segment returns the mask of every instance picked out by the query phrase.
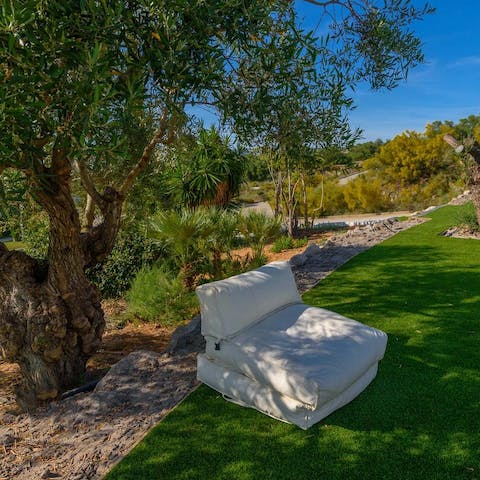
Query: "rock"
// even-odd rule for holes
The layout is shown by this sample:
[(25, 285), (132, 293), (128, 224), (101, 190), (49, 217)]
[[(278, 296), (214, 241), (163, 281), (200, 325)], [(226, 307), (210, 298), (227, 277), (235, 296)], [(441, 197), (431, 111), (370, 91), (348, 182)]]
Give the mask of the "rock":
[(132, 353), (122, 359), (113, 366), (108, 372), (98, 383), (94, 390), (95, 393), (104, 392), (108, 392), (129, 389), (144, 378), (147, 378), (159, 368), (159, 354), (151, 351), (139, 350)]
[(456, 234), (458, 229), (455, 227), (451, 227), (442, 233), (441, 235), (447, 237), (452, 237)]
[(307, 246), (305, 250), (300, 254), (295, 255), (290, 258), (290, 264), (294, 267), (300, 267), (304, 265), (310, 258), (320, 253), (322, 249), (317, 243), (312, 243)]
[(41, 479), (57, 479), (62, 478), (62, 475), (59, 474), (55, 472), (53, 472), (49, 469), (48, 469), (42, 474)]
[(182, 353), (199, 352), (205, 349), (205, 341), (201, 333), (201, 315), (196, 315), (188, 324), (177, 328), (174, 332), (165, 350), (165, 354), (169, 355), (173, 355), (177, 353)]
[(289, 261), (292, 267), (300, 267), (306, 264), (307, 258), (305, 254), (303, 253), (300, 254), (298, 254), (291, 257)]
[(321, 252), (321, 248), (318, 244), (314, 243), (312, 243), (308, 245), (304, 252), (304, 253), (306, 256), (308, 258), (315, 255), (320, 253)]
[(0, 446), (6, 447), (10, 447), (15, 444), (16, 438), (12, 430), (8, 430), (8, 431), (0, 436)]

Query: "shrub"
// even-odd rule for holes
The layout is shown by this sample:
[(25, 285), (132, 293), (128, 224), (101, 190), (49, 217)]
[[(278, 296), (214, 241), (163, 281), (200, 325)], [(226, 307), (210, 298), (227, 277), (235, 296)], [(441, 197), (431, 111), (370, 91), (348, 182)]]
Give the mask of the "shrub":
[(206, 243), (214, 228), (210, 219), (207, 209), (203, 208), (194, 209), (184, 208), (179, 211), (172, 210), (157, 212), (150, 221), (149, 237), (153, 240), (163, 242), (167, 245), (172, 258), (180, 272), (184, 287), (191, 292), (194, 288), (196, 279), (205, 269), (208, 262), (208, 253), (206, 247)]
[(463, 209), (457, 214), (456, 223), (457, 226), (464, 227), (471, 231), (478, 232), (480, 231), (480, 225), (478, 224), (476, 212), (472, 204), (470, 204), (468, 209)]
[(307, 238), (301, 238), (295, 239), (291, 237), (287, 236), (282, 236), (276, 239), (272, 247), (272, 252), (277, 253), (287, 250), (304, 246), (307, 244), (308, 240)]
[(105, 298), (115, 298), (120, 296), (128, 290), (137, 272), (143, 267), (151, 264), (160, 257), (165, 256), (165, 245), (149, 240), (143, 235), (139, 233), (121, 233), (118, 238), (116, 244), (111, 253), (102, 263), (87, 270), (87, 274), (90, 279), (99, 289)]
[(181, 277), (172, 275), (164, 266), (145, 267), (139, 270), (126, 297), (129, 304), (126, 315), (128, 319), (137, 318), (151, 322), (158, 322), (164, 325), (171, 325), (178, 324), (198, 313), (199, 309), (195, 294), (184, 289)]
[(376, 178), (367, 178), (364, 176), (359, 176), (347, 184), (344, 188), (344, 195), (347, 206), (351, 211), (374, 212), (388, 211), (391, 206), (388, 199), (384, 193), (382, 187), (380, 180)]
[(315, 218), (326, 215), (331, 215), (341, 213), (348, 210), (343, 193), (343, 187), (338, 184), (338, 180), (334, 178), (325, 178), (323, 182), (323, 188), (321, 183), (314, 187), (308, 186), (307, 189), (307, 197), (309, 216)]
[(267, 243), (277, 238), (280, 234), (280, 221), (276, 219), (255, 211), (252, 211), (242, 216), (240, 223), (240, 228), (245, 238), (253, 252), (253, 260), (259, 260), (264, 257), (264, 250)]

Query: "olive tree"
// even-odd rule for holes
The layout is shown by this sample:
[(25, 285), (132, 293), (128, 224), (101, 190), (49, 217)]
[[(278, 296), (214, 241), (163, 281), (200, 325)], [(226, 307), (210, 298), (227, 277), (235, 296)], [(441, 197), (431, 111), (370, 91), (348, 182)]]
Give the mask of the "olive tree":
[[(46, 261), (39, 261), (20, 251), (10, 251), (0, 242), (0, 345), (6, 359), (20, 365), (24, 381), (16, 396), (26, 409), (40, 401), (56, 397), (63, 388), (77, 381), (85, 370), (86, 361), (99, 345), (105, 326), (98, 292), (85, 276), (85, 269), (101, 261), (112, 250), (119, 227), (123, 204), (137, 177), (152, 160), (162, 160), (162, 150), (174, 141), (178, 124), (182, 123), (186, 104), (204, 103), (224, 112), (230, 99), (224, 95), (242, 74), (238, 68), (242, 58), (260, 56), (259, 39), (275, 37), (291, 27), (293, 11), (289, 1), (208, 0), (187, 2), (176, 0), (122, 0), (107, 2), (97, 0), (73, 1), (5, 0), (0, 8), (0, 172), (11, 169), (21, 171), (33, 199), (49, 216), (49, 243)], [(72, 185), (78, 179), (85, 194), (89, 219), (83, 227)], [(129, 148), (127, 130), (133, 121), (145, 133), (143, 144), (135, 149)], [(117, 174), (106, 179), (113, 165)], [(92, 211), (97, 211), (97, 221), (92, 221)]]
[[(111, 0), (4, 0), (0, 6), (0, 176), (6, 169), (21, 172), (30, 196), (49, 217), (49, 243), (46, 261), (37, 260), (20, 251), (10, 251), (0, 242), (0, 348), (7, 360), (19, 363), (24, 380), (16, 395), (24, 408), (57, 396), (62, 389), (78, 380), (84, 371), (86, 361), (100, 344), (105, 324), (98, 291), (86, 278), (85, 270), (104, 259), (112, 249), (119, 227), (123, 205), (138, 176), (153, 161), (163, 162), (165, 149), (174, 141), (178, 127), (184, 123), (186, 107), (197, 104), (209, 105), (240, 134), (253, 137), (286, 100), (313, 86), (323, 95), (323, 105), (344, 106), (344, 95), (332, 103), (329, 96), (344, 89), (335, 72), (340, 70), (348, 81), (369, 78), (381, 85), (419, 60), (419, 45), (415, 38), (398, 38), (410, 21), (423, 15), (405, 0), (389, 0), (379, 9), (370, 0), (317, 2), (319, 15), (327, 16), (330, 8), (342, 8), (341, 20), (335, 26), (330, 40), (343, 46), (333, 56), (327, 41), (321, 43), (297, 27), (293, 3), (288, 0)], [(303, 82), (303, 74), (324, 66), (324, 74)], [(83, 228), (79, 206), (86, 205)], [(76, 195), (76, 181), (84, 193)], [(132, 125), (139, 134), (132, 140)], [(321, 58), (318, 66), (312, 59)]]
[[(322, 169), (323, 157), (314, 153), (319, 150), (345, 149), (351, 146), (362, 132), (350, 129), (347, 116), (349, 110), (354, 107), (349, 91), (360, 84), (370, 85), (374, 89), (391, 89), (408, 76), (409, 70), (423, 60), (419, 39), (412, 32), (411, 23), (422, 18), (433, 11), (429, 4), (416, 8), (410, 0), (394, 0), (326, 1), (308, 0), (319, 7), (319, 26), (329, 33), (317, 39), (312, 33), (293, 29), (278, 37), (265, 39), (264, 49), (271, 53), (271, 58), (259, 65), (252, 61), (256, 72), (274, 62), (275, 66), (273, 75), (270, 70), (262, 72), (262, 85), (255, 97), (237, 95), (236, 107), (243, 110), (251, 123), (251, 110), (244, 107), (252, 101), (256, 120), (253, 142), (264, 147), (275, 191), (276, 214), (281, 213), (290, 235), (295, 227), (298, 195), (306, 170)], [(273, 54), (280, 48), (289, 53), (280, 57)], [(255, 102), (260, 94), (262, 101)]]

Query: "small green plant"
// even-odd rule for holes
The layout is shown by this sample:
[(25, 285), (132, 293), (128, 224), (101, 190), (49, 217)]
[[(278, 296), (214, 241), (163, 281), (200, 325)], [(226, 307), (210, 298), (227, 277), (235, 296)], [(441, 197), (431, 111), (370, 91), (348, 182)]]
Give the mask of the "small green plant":
[(195, 209), (185, 208), (179, 211), (172, 210), (158, 212), (150, 221), (149, 235), (151, 239), (166, 243), (176, 265), (179, 269), (184, 288), (189, 291), (193, 291), (197, 276), (204, 271), (208, 260), (208, 256), (205, 245), (214, 228), (206, 209), (202, 208)]
[(303, 247), (307, 244), (308, 240), (306, 237), (296, 239), (288, 236), (282, 236), (277, 238), (274, 243), (272, 247), (272, 252), (279, 253), (286, 250)]
[(136, 274), (142, 267), (150, 265), (160, 257), (165, 256), (166, 252), (166, 246), (158, 242), (153, 242), (140, 233), (126, 233), (124, 232), (119, 235), (115, 246), (109, 256), (101, 263), (87, 270), (87, 274), (90, 279), (100, 290), (104, 298), (116, 298), (120, 296), (128, 290)]
[(240, 228), (247, 242), (252, 249), (253, 253), (253, 257), (252, 260), (259, 260), (264, 258), (264, 250), (267, 243), (276, 239), (280, 234), (280, 221), (276, 219), (255, 211), (251, 211), (246, 215), (242, 216), (240, 223)]
[(128, 309), (125, 315), (128, 320), (139, 319), (150, 322), (157, 322), (163, 325), (177, 325), (197, 314), (199, 307), (194, 293), (188, 291), (183, 287), (181, 278), (172, 274), (163, 266), (153, 266), (151, 267), (143, 268), (138, 272), (126, 297), (129, 304)]
[(478, 222), (475, 210), (473, 208), (469, 208), (460, 211), (457, 215), (457, 226), (466, 228), (473, 232), (480, 232), (480, 226)]

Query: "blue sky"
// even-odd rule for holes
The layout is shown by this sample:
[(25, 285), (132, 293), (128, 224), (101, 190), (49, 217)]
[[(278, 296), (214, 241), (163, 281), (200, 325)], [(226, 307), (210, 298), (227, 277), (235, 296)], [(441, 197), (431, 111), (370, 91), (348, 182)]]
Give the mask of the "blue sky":
[[(364, 140), (389, 139), (406, 130), (423, 131), (426, 124), (436, 120), (451, 120), (456, 121), (471, 114), (480, 115), (480, 0), (434, 0), (429, 3), (436, 8), (436, 12), (413, 26), (422, 42), (426, 62), (410, 72), (408, 80), (392, 91), (373, 92), (367, 87), (362, 86), (352, 94), (357, 108), (350, 114), (351, 126), (362, 128)], [(316, 7), (302, 0), (298, 0), (296, 4), (300, 15), (304, 17), (306, 25), (315, 26)]]

